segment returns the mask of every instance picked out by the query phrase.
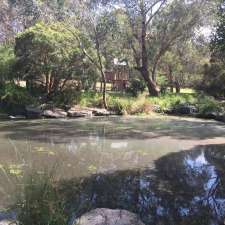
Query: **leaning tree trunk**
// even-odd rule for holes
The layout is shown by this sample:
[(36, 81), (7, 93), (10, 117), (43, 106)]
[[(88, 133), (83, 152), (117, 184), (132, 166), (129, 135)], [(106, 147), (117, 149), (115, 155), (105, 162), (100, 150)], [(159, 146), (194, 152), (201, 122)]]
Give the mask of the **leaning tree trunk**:
[(147, 70), (143, 70), (142, 69), (141, 74), (145, 81), (147, 86), (148, 90), (150, 96), (159, 96), (160, 91), (155, 82), (151, 79), (149, 75), (149, 71), (146, 69)]
[(150, 77), (148, 65), (148, 56), (146, 44), (146, 28), (147, 30), (146, 23), (146, 15), (144, 11), (142, 11), (142, 27), (141, 44), (141, 48), (142, 52), (141, 57), (142, 65), (140, 69), (140, 72), (146, 83), (148, 88), (149, 94), (149, 95), (154, 96), (158, 96), (160, 91), (157, 86), (155, 82)]

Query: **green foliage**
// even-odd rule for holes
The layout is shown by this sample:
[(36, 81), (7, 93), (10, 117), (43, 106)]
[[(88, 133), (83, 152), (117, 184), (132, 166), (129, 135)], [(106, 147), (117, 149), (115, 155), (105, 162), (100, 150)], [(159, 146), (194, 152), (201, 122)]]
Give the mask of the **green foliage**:
[(81, 105), (82, 106), (98, 107), (102, 107), (103, 103), (102, 102), (102, 95), (99, 93), (89, 91), (87, 92), (81, 92), (77, 99), (76, 98), (77, 103)]
[(80, 94), (77, 90), (68, 88), (64, 90), (63, 91), (58, 93), (53, 97), (53, 101), (55, 105), (63, 108), (63, 107), (67, 106), (71, 106), (77, 103), (78, 99), (80, 95)]
[(211, 49), (214, 57), (215, 57), (220, 61), (224, 61), (225, 57), (225, 28), (224, 30), (225, 22), (225, 1), (223, 0), (219, 0), (218, 10), (217, 15), (218, 23), (217, 21), (216, 31), (211, 41)]
[(223, 0), (219, 0), (218, 11), (218, 17), (217, 15), (218, 20), (216, 28), (216, 31), (211, 41), (211, 54), (212, 52), (211, 60), (211, 64), (209, 65), (206, 64), (204, 70), (204, 74), (203, 81), (199, 86), (199, 88), (205, 91), (209, 94), (215, 96), (225, 96), (225, 89), (224, 85), (225, 81), (225, 68), (224, 70), (225, 63), (224, 58), (225, 60), (225, 28), (224, 30), (225, 22), (225, 1)]
[(215, 112), (216, 113), (222, 112), (224, 111), (224, 107), (223, 106), (219, 101), (215, 100), (216, 99), (210, 96), (200, 95), (198, 97), (198, 103), (199, 113), (204, 114)]
[(154, 105), (158, 105), (160, 108), (161, 112), (162, 112), (167, 109), (176, 107), (177, 105), (182, 104), (188, 103), (191, 104), (195, 104), (196, 102), (197, 95), (195, 94), (184, 94), (186, 93), (180, 94), (175, 94), (169, 93), (169, 94), (158, 96), (160, 97), (149, 97), (149, 102)]
[(136, 79), (132, 79), (129, 84), (128, 89), (127, 88), (128, 93), (130, 93), (135, 97), (137, 97), (139, 93), (143, 93), (146, 87), (146, 84), (143, 79), (134, 78)]
[(199, 86), (198, 88), (203, 90), (207, 93), (214, 96), (225, 96), (225, 85), (224, 87), (225, 79), (225, 73), (224, 64), (219, 62), (211, 62), (211, 65), (206, 64), (204, 70), (204, 78), (202, 82)]
[(13, 47), (8, 45), (0, 45), (0, 83), (2, 83), (9, 79), (12, 79), (13, 77), (13, 66), (15, 62), (15, 59)]
[(0, 86), (0, 106), (2, 111), (6, 111), (12, 113), (21, 113), (23, 112), (26, 105), (34, 104), (36, 101), (27, 91), (25, 88), (21, 87), (18, 86), (13, 83), (9, 83)]
[(54, 177), (50, 174), (42, 174), (34, 173), (27, 177), (24, 183), (24, 189), (18, 200), (17, 206), (18, 208), (18, 219), (20, 225), (29, 225), (33, 224), (40, 225), (67, 225), (67, 216), (65, 215), (64, 204), (63, 200), (57, 190), (55, 186)]
[(44, 87), (46, 94), (49, 95), (56, 92), (61, 89), (63, 84), (65, 86), (66, 81), (77, 77), (82, 72), (83, 58), (80, 48), (75, 36), (80, 34), (77, 30), (59, 22), (57, 23), (49, 24), (39, 23), (24, 32), (19, 34), (16, 39), (15, 52), (17, 61), (15, 69), (20, 73), (23, 79), (33, 81), (37, 84), (37, 82)]

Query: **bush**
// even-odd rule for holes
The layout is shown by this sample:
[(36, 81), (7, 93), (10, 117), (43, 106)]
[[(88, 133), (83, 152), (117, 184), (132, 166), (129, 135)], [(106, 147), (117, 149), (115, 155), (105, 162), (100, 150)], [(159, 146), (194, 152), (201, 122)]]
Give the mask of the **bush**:
[(170, 94), (163, 95), (159, 97), (149, 97), (148, 100), (151, 104), (156, 105), (157, 105), (160, 107), (160, 111), (163, 111), (170, 108), (173, 108), (180, 104), (187, 104), (185, 103), (191, 104), (195, 104), (197, 99), (197, 98), (196, 94), (184, 94), (186, 93), (180, 94), (174, 94), (170, 93)]
[(23, 113), (26, 105), (35, 104), (36, 102), (36, 100), (31, 96), (30, 95), (25, 88), (21, 87), (18, 86), (13, 83), (9, 83), (7, 84), (1, 85), (0, 90), (0, 102), (1, 110), (4, 111), (15, 114), (18, 114)]
[(4, 45), (0, 45), (0, 83), (4, 84), (3, 83), (7, 80), (9, 80), (13, 79), (13, 68), (15, 61), (15, 59), (14, 50), (12, 46)]
[(222, 106), (219, 102), (214, 99), (214, 97), (208, 96), (204, 96), (200, 95), (198, 98), (198, 103), (199, 111), (201, 114), (205, 114), (213, 112), (217, 112), (215, 113), (221, 112), (223, 111), (223, 107)]
[(214, 62), (210, 64), (212, 65), (205, 65), (204, 71), (204, 75), (202, 83), (200, 83), (197, 87), (197, 88), (206, 92), (207, 94), (212, 95), (216, 97), (225, 96), (225, 85), (224, 87), (225, 79), (225, 73), (224, 66), (222, 63), (218, 63)]
[(141, 79), (135, 78), (137, 79), (132, 79), (128, 87), (127, 92), (132, 94), (135, 97), (137, 97), (139, 93), (143, 93), (146, 87), (146, 86), (145, 82)]
[(53, 101), (55, 104), (56, 105), (61, 107), (70, 106), (71, 106), (77, 103), (79, 98), (80, 94), (79, 92), (73, 89), (68, 88), (63, 91), (58, 93), (58, 94), (53, 97)]

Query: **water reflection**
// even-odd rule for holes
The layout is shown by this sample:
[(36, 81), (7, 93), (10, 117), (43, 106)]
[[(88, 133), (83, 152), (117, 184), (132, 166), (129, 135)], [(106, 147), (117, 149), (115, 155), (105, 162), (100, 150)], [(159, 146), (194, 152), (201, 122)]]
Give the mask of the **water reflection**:
[[(225, 166), (224, 145), (208, 145), (214, 143), (225, 143), (225, 128), (223, 124), (212, 121), (207, 121), (191, 119), (167, 118), (116, 118), (100, 118), (73, 120), (55, 120), (7, 122), (0, 122), (0, 207), (10, 203), (11, 195), (17, 187), (21, 176), (32, 170), (40, 171), (44, 168), (51, 168), (57, 163), (57, 180), (65, 180), (57, 184), (63, 199), (66, 198), (68, 215), (73, 212), (77, 216), (93, 208), (102, 207), (127, 209), (139, 214), (146, 224), (162, 225), (189, 224), (214, 225), (223, 224), (225, 204), (224, 177)], [(192, 148), (200, 144), (206, 145)], [(8, 177), (8, 172), (12, 177)]]
[(108, 174), (98, 174), (85, 179), (66, 180), (60, 183), (59, 188), (62, 194), (67, 201), (67, 211), (77, 216), (91, 209), (98, 208), (120, 208), (129, 210), (138, 214), (146, 224), (152, 225), (171, 224), (189, 224), (214, 225), (224, 224), (225, 212), (225, 178), (224, 174), (225, 164), (223, 158), (225, 154), (225, 145), (213, 145), (211, 146), (199, 146), (189, 151), (177, 153), (173, 153), (163, 157), (156, 161), (154, 169), (136, 170), (121, 171)]

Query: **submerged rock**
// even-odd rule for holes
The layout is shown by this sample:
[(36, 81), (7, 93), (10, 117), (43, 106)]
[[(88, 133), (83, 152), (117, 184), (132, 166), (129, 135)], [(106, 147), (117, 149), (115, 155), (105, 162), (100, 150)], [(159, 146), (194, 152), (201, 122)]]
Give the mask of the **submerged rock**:
[(120, 225), (144, 225), (140, 220), (137, 215), (128, 211), (124, 210), (114, 210), (102, 208), (100, 210), (100, 208), (91, 211), (85, 214), (75, 221), (74, 221), (73, 225)]
[(42, 117), (43, 109), (42, 111), (41, 107), (28, 106), (25, 108), (26, 112), (26, 117), (29, 119), (37, 119)]
[(67, 112), (66, 112), (63, 110), (59, 108), (52, 108), (54, 109), (44, 110), (44, 111), (42, 115), (47, 118), (63, 118), (67, 117)]

